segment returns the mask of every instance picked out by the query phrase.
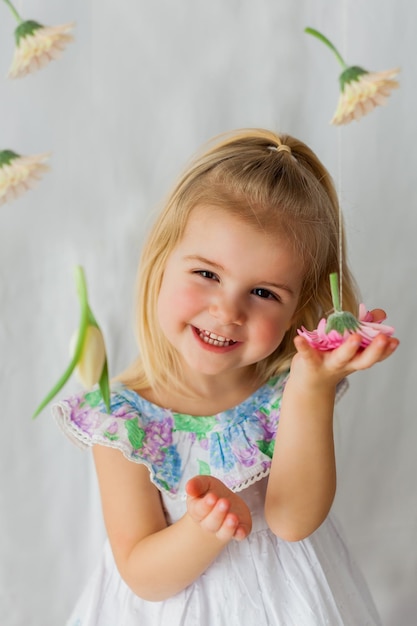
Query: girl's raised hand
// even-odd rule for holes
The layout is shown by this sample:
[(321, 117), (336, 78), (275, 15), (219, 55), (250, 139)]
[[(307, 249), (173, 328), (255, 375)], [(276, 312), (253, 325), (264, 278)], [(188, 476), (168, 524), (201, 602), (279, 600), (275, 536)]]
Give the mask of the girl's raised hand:
[(212, 476), (200, 475), (189, 480), (186, 485), (188, 515), (205, 530), (213, 534), (222, 541), (227, 542), (233, 539), (240, 541), (248, 536), (252, 527), (252, 522), (250, 510), (242, 498), (232, 491), (218, 479)]
[(365, 348), (360, 348), (360, 335), (352, 334), (342, 345), (332, 351), (321, 351), (313, 349), (304, 338), (299, 336), (294, 341), (297, 353), (294, 357), (291, 371), (309, 377), (320, 385), (320, 382), (338, 383), (343, 378), (356, 371), (366, 369), (388, 358), (396, 349), (399, 343), (398, 339), (387, 336), (381, 333), (374, 338), (370, 345)]

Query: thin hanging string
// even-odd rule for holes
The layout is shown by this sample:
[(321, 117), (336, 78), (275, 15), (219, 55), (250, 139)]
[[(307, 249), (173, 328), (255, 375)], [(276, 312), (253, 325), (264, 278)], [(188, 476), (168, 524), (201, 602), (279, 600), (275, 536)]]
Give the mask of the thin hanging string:
[(338, 234), (339, 278), (339, 293), (340, 309), (343, 310), (343, 238), (342, 215), (342, 143), (341, 129), (339, 126), (338, 131), (338, 165), (337, 169), (338, 173), (338, 187), (337, 192), (339, 205), (338, 206)]
[[(342, 134), (342, 127), (338, 125), (337, 158), (338, 163), (337, 170), (337, 193), (339, 205), (338, 208), (338, 237), (339, 273), (339, 293), (340, 309), (343, 310), (343, 227), (342, 202), (342, 177), (343, 165)], [(341, 9), (342, 13), (341, 17), (342, 35), (342, 54), (343, 58), (346, 58), (347, 39), (347, 1), (343, 0)]]

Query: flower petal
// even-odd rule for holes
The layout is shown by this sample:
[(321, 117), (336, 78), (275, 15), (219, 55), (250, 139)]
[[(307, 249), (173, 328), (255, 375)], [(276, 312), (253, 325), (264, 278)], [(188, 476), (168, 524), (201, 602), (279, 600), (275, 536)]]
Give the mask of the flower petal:
[(46, 162), (50, 155), (45, 153), (31, 156), (18, 156), (10, 161), (10, 162), (0, 166), (0, 205), (19, 196), (27, 190), (33, 187), (45, 172), (49, 169)]
[(47, 65), (50, 61), (59, 57), (66, 45), (74, 39), (71, 32), (74, 27), (74, 23), (69, 23), (63, 25), (51, 27), (41, 26), (29, 34), (20, 38), (18, 44), (16, 45), (14, 57), (8, 75), (9, 78), (20, 78)]
[(333, 350), (341, 345), (353, 333), (361, 335), (361, 347), (367, 347), (377, 335), (382, 333), (388, 336), (392, 336), (396, 330), (392, 327), (381, 323), (372, 321), (372, 314), (366, 308), (364, 304), (360, 304), (358, 317), (359, 323), (359, 328), (355, 331), (346, 330), (342, 336), (337, 330), (332, 330), (328, 333), (325, 332), (327, 322), (325, 318), (321, 319), (316, 330), (309, 331), (303, 327), (296, 332), (305, 338), (308, 343), (314, 348), (323, 351)]
[(400, 69), (395, 69), (379, 72), (367, 72), (360, 75), (356, 80), (346, 83), (340, 96), (336, 111), (330, 123), (334, 125), (339, 125), (346, 124), (354, 119), (358, 120), (363, 116), (367, 114), (377, 106), (385, 104), (387, 98), (390, 94), (392, 90), (399, 87), (399, 82), (393, 79), (398, 75)]
[[(80, 358), (76, 366), (75, 372), (82, 385), (86, 388), (89, 389), (99, 382), (106, 359), (106, 353), (104, 339), (100, 330), (95, 326), (89, 325), (87, 329), (82, 351)], [(74, 351), (78, 336), (77, 330), (71, 341), (71, 350)]]

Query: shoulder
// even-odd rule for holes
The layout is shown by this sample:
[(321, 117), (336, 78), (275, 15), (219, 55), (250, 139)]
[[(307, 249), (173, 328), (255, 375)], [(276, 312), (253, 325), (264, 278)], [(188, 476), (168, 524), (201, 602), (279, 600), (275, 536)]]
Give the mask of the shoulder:
[(156, 421), (163, 421), (170, 417), (170, 411), (151, 403), (134, 391), (128, 388), (121, 383), (113, 383), (111, 387), (110, 402), (110, 412), (107, 411), (100, 392), (98, 388), (70, 396), (52, 405), (52, 413), (62, 427), (67, 430), (67, 434), (74, 436), (83, 447), (95, 442), (90, 439), (100, 435), (111, 441), (116, 441), (125, 433), (134, 432), (134, 424), (146, 424)]
[(174, 421), (172, 413), (168, 410), (154, 405), (120, 383), (112, 384), (110, 403), (110, 413), (107, 412), (98, 389), (74, 395), (63, 399), (52, 406), (52, 414), (60, 427), (71, 441), (83, 449), (98, 445), (104, 446), (118, 450), (129, 460), (146, 466), (150, 472), (151, 478), (158, 488), (174, 495), (181, 465), (178, 447), (173, 441)]
[(148, 429), (156, 428), (162, 431), (167, 429), (172, 423), (172, 418), (170, 412), (154, 405), (120, 383), (112, 385), (110, 400), (110, 414), (106, 409), (100, 391), (96, 389), (71, 396), (60, 401), (52, 406), (52, 413), (59, 425), (67, 436), (79, 447), (84, 448), (97, 444), (101, 444), (120, 449), (128, 458), (133, 459), (142, 446)]
[(64, 431), (74, 442), (82, 447), (90, 446), (102, 439), (109, 442), (119, 440), (123, 433), (135, 432), (134, 424), (139, 423), (139, 417), (143, 420), (149, 412), (150, 403), (147, 403), (134, 392), (128, 389), (121, 384), (117, 383), (112, 385), (110, 401), (110, 414), (106, 409), (99, 389), (95, 389), (65, 398), (52, 406), (52, 414)]

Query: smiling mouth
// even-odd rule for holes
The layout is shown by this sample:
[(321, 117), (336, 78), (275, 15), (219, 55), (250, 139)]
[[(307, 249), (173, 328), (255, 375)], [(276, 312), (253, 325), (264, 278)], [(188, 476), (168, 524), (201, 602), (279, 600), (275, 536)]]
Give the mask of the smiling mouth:
[(209, 331), (203, 330), (196, 328), (197, 333), (201, 340), (206, 343), (218, 347), (227, 347), (233, 345), (238, 342), (231, 339), (221, 336)]

